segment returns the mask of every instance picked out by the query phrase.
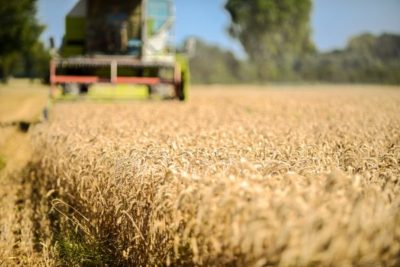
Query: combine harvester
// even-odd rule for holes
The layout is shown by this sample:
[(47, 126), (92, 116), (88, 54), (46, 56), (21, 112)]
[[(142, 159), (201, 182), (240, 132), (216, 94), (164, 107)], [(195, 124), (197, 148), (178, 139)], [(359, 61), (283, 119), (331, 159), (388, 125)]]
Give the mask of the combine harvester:
[(176, 54), (175, 50), (171, 48), (171, 39), (174, 22), (174, 9), (172, 0), (80, 0), (66, 17), (66, 32), (61, 50), (61, 55), (55, 55), (50, 64), (50, 76), (51, 90), (50, 95), (55, 98), (58, 86), (62, 88), (62, 95), (87, 94), (92, 86), (98, 84), (107, 84), (118, 85), (122, 84), (146, 86), (149, 96), (157, 94), (167, 99), (185, 100), (189, 83), (189, 70), (185, 56)]

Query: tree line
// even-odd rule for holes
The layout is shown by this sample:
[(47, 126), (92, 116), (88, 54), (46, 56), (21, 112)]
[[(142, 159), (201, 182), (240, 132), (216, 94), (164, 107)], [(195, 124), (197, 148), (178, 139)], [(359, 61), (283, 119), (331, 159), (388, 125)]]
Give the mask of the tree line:
[[(400, 35), (390, 34), (384, 34), (377, 36), (366, 33), (351, 38), (345, 48), (323, 53), (317, 51), (298, 58), (292, 61), (290, 66), (283, 69), (277, 68), (270, 73), (270, 68), (263, 68), (249, 58), (245, 59), (239, 59), (231, 52), (198, 39), (194, 56), (190, 59), (190, 63), (193, 82), (206, 84), (217, 83), (253, 83), (276, 82), (311, 82), (356, 83), (400, 84)], [(282, 62), (271, 61), (262, 64), (280, 66)]]
[(36, 16), (37, 0), (20, 0), (16, 1), (4, 0), (0, 0), (0, 79), (5, 84), (10, 76), (16, 76), (32, 78), (44, 77), (48, 75), (48, 64), (50, 57), (49, 52), (44, 45), (40, 42), (39, 38), (45, 27), (38, 22)]
[(238, 83), (280, 81), (313, 81), (343, 83), (375, 83), (400, 84), (400, 35), (386, 34), (378, 36), (363, 34), (352, 38), (344, 49), (323, 53), (317, 51), (311, 37), (310, 19), (313, 0), (227, 0), (225, 7), (232, 19), (228, 29), (229, 34), (240, 42), (247, 55), (247, 60), (239, 60), (230, 52), (213, 45), (198, 40), (197, 53), (190, 59), (193, 81), (199, 83)]

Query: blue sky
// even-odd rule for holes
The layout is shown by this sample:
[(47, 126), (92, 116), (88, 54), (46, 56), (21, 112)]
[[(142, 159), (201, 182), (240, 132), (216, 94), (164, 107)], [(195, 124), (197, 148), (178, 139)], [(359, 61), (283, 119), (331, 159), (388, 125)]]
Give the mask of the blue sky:
[[(351, 36), (365, 32), (371, 32), (377, 34), (385, 32), (400, 33), (400, 0), (314, 0), (314, 8), (312, 16), (313, 39), (319, 49), (323, 51), (343, 47)], [(240, 45), (226, 34), (226, 28), (229, 23), (229, 17), (223, 8), (225, 0), (175, 0), (176, 12), (176, 24), (175, 37), (178, 43), (188, 36), (197, 36), (207, 41), (235, 51), (239, 54), (242, 54)], [(50, 36), (56, 37), (56, 44), (59, 45), (64, 31), (64, 15), (73, 7), (77, 0), (39, 0), (38, 14), (41, 22), (47, 25), (47, 29), (42, 37), (46, 42)]]

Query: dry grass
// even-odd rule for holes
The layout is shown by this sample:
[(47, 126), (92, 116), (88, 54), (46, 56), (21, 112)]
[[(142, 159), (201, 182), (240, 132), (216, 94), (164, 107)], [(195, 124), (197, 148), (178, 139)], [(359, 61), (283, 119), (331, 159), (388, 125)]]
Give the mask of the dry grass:
[(266, 266), (270, 265), (289, 266), (399, 266), (400, 259), (400, 90), (370, 87), (364, 90), (355, 88), (333, 89), (329, 88), (266, 90), (194, 90), (190, 103), (144, 102), (120, 104), (73, 103), (56, 105), (52, 113), (51, 122), (37, 127), (33, 134), (37, 157), (34, 173), (43, 196), (49, 198), (51, 225), (62, 260), (67, 264), (100, 264), (142, 266)]

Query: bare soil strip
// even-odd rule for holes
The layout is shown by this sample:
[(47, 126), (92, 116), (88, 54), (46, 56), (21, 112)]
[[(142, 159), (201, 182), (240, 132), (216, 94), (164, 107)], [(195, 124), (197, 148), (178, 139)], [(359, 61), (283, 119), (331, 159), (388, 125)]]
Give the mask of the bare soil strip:
[(32, 193), (31, 186), (27, 181), (29, 177), (25, 171), (27, 165), (32, 157), (32, 148), (29, 134), (21, 132), (17, 125), (12, 125), (18, 122), (23, 121), (30, 122), (37, 121), (47, 101), (45, 88), (37, 85), (31, 85), (23, 82), (22, 84), (12, 85), (8, 87), (0, 86), (0, 122), (5, 126), (0, 128), (0, 156), (3, 163), (0, 172), (0, 266), (10, 266), (19, 265), (23, 266), (43, 264), (42, 257), (37, 252), (37, 243), (33, 237), (37, 228), (35, 224), (34, 211), (32, 204), (31, 193)]

